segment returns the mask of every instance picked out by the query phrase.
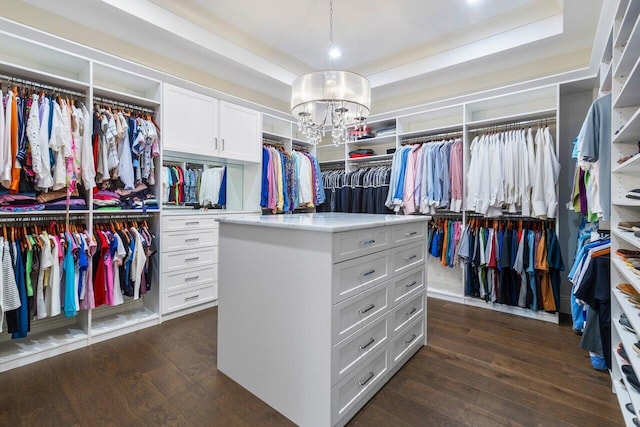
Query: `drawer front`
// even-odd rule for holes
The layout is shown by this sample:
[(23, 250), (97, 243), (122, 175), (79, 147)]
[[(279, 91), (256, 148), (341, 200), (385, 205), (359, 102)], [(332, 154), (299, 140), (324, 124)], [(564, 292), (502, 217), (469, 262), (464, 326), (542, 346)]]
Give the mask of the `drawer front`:
[(214, 245), (214, 247), (202, 250), (188, 251), (183, 251), (163, 252), (161, 255), (161, 261), (162, 271), (166, 273), (187, 269), (195, 269), (201, 267), (209, 266), (218, 262), (218, 247)]
[(217, 282), (205, 286), (189, 288), (180, 292), (163, 294), (161, 297), (162, 301), (162, 313), (164, 314), (198, 305), (207, 302), (215, 300), (217, 297)]
[(369, 390), (377, 386), (380, 382), (384, 382), (389, 368), (389, 364), (387, 352), (387, 346), (382, 350), (373, 356), (358, 369), (332, 388), (332, 424), (334, 424), (347, 412), (358, 405), (363, 403), (361, 397)]
[(333, 344), (337, 344), (370, 322), (388, 311), (390, 296), (390, 282), (386, 282), (377, 286), (354, 297), (333, 306), (332, 315)]
[(218, 277), (218, 264), (212, 264), (206, 267), (198, 269), (192, 269), (185, 271), (181, 271), (162, 274), (162, 292), (170, 292), (185, 288), (216, 282)]
[(418, 348), (422, 346), (424, 342), (425, 324), (424, 318), (420, 318), (412, 325), (394, 339), (391, 344), (392, 359), (391, 364), (392, 367), (396, 365), (403, 357), (414, 352)]
[(421, 243), (409, 246), (403, 246), (396, 248), (393, 256), (394, 264), (393, 263), (394, 273), (398, 273), (403, 272), (415, 267), (424, 265), (424, 261), (425, 244), (421, 242)]
[(424, 280), (425, 276), (424, 267), (422, 267), (411, 272), (407, 272), (397, 278), (394, 278), (393, 297), (393, 303), (395, 305), (418, 293), (423, 293), (424, 289)]
[(335, 304), (387, 280), (391, 275), (391, 254), (387, 251), (369, 255), (363, 257), (337, 264), (334, 264), (332, 276), (333, 288), (333, 303)]
[(424, 319), (425, 307), (425, 297), (424, 293), (419, 293), (418, 295), (406, 302), (400, 305), (393, 311), (392, 320), (392, 335), (394, 335), (404, 327), (419, 317)]
[(335, 233), (333, 237), (333, 262), (335, 263), (358, 257), (386, 249), (390, 246), (391, 231), (391, 227), (383, 227), (379, 228), (374, 228), (344, 232)]
[(426, 222), (414, 222), (416, 223), (404, 224), (400, 224), (392, 226), (392, 244), (407, 244), (411, 242), (426, 241)]
[(389, 320), (388, 316), (384, 316), (333, 348), (332, 355), (332, 385), (337, 382), (358, 366), (358, 362), (362, 361), (389, 340)]
[(181, 230), (208, 229), (217, 229), (219, 225), (214, 216), (208, 215), (166, 215), (162, 217), (162, 231), (165, 232)]
[(204, 230), (200, 231), (164, 232), (162, 234), (163, 241), (162, 244), (163, 252), (193, 249), (216, 246), (218, 242), (217, 230)]

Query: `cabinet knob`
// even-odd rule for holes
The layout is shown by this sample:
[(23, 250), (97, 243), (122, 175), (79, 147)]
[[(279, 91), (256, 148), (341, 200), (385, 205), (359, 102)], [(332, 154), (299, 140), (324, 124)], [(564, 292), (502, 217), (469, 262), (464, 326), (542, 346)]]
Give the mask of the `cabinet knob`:
[(214, 139), (214, 144), (215, 150), (218, 150), (218, 139), (216, 136)]
[(358, 385), (359, 384), (361, 386), (365, 386), (375, 375), (376, 374), (372, 371), (370, 371), (369, 375), (366, 379), (359, 381)]
[(418, 336), (414, 333), (410, 339), (406, 340), (405, 341), (406, 344), (409, 344), (414, 341), (417, 337)]
[(375, 308), (375, 304), (370, 304), (367, 308), (359, 310), (360, 313), (363, 314), (364, 314), (370, 311)]
[(365, 344), (359, 346), (360, 350), (364, 350), (365, 349), (375, 342), (375, 340), (372, 336), (369, 341)]

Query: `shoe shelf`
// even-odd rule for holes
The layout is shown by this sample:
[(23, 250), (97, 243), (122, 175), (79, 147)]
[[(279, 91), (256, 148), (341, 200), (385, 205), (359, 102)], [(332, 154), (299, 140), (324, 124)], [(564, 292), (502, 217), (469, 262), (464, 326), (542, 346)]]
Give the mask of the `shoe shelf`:
[[(615, 351), (612, 355), (612, 384), (618, 399), (622, 414), (625, 421), (625, 425), (631, 426), (634, 425), (632, 420), (635, 416), (626, 409), (626, 403), (633, 403), (634, 409), (638, 408), (637, 403), (638, 399), (640, 399), (640, 394), (627, 383), (625, 376), (620, 367), (627, 363)], [(624, 383), (621, 382), (621, 378)]]
[(640, 108), (638, 108), (631, 117), (612, 139), (612, 143), (630, 142), (633, 143), (637, 142), (637, 137), (640, 133)]
[(640, 91), (634, 90), (640, 86), (640, 57), (636, 57), (638, 58), (633, 68), (628, 76), (626, 76), (622, 82), (622, 87), (618, 95), (613, 104), (615, 108), (621, 108), (628, 107), (640, 104)]
[(640, 156), (637, 155), (632, 157), (623, 163), (613, 168), (612, 173), (640, 173)]
[(638, 200), (627, 198), (616, 198), (612, 200), (612, 204), (616, 206), (629, 207), (640, 207), (640, 200)]
[[(626, 391), (635, 409), (640, 408), (640, 393), (627, 381), (626, 376), (622, 373), (621, 368), (626, 362), (614, 351), (612, 354), (612, 360), (613, 368), (619, 370), (619, 373), (625, 384)], [(640, 366), (640, 359), (630, 346), (628, 349), (628, 342), (631, 341), (631, 347), (635, 341), (631, 338), (629, 339), (621, 337), (624, 348), (631, 362), (635, 372), (640, 372), (636, 366)], [(621, 331), (627, 333), (624, 335), (635, 336), (631, 333), (626, 331)], [(613, 380), (620, 385), (620, 380)], [(627, 413), (626, 409), (623, 410)], [(624, 402), (626, 399), (622, 399)], [(634, 363), (634, 361), (639, 363)], [(616, 323), (617, 325), (617, 318)]]
[[(640, 331), (640, 309), (636, 308), (633, 304), (628, 301), (628, 297), (616, 289), (613, 293), (621, 308), (624, 312), (631, 325), (635, 331)], [(634, 364), (634, 369), (640, 374), (640, 355), (634, 352), (632, 344), (640, 339), (633, 333), (625, 329), (619, 322), (619, 316), (612, 316), (615, 318), (614, 322), (620, 334), (620, 338), (624, 340), (625, 338), (631, 341), (631, 346), (626, 350), (630, 356), (635, 355), (637, 360)], [(638, 368), (635, 368), (635, 364), (637, 364)], [(632, 353), (629, 353), (630, 349)]]
[[(632, 270), (630, 266), (626, 265), (617, 255), (613, 255), (612, 259), (612, 263), (617, 271), (623, 276), (626, 281), (631, 284), (640, 292), (640, 275), (635, 274)], [(612, 288), (615, 288), (613, 293), (618, 293), (624, 296), (615, 286), (619, 283), (612, 283)]]
[[(628, 231), (624, 231), (616, 229), (617, 230), (612, 230), (612, 234), (616, 237), (620, 239), (633, 246), (637, 249), (640, 249), (640, 238), (635, 237), (633, 232)], [(615, 252), (615, 251), (612, 247), (612, 251)]]

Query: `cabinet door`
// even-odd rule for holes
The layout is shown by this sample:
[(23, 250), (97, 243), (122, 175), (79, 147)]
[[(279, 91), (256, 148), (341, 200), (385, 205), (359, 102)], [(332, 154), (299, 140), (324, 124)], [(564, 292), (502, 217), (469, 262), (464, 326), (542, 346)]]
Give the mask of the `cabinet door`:
[(214, 98), (171, 85), (165, 83), (163, 91), (163, 134), (162, 143), (164, 149), (180, 152), (204, 155), (212, 155), (217, 148), (218, 124), (218, 100)]
[(230, 159), (251, 162), (261, 162), (261, 114), (257, 111), (223, 101), (220, 101), (220, 133), (219, 156)]

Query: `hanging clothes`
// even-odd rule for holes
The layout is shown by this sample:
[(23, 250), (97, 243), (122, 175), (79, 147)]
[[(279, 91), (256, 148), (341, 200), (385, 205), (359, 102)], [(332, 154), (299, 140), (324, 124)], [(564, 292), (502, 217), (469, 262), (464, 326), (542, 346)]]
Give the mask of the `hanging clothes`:
[(450, 210), (456, 212), (460, 212), (462, 208), (463, 180), (463, 144), (461, 138), (437, 141), (404, 146), (394, 154), (389, 191), (385, 202), (387, 207), (397, 212), (401, 210), (406, 214), (420, 213), (427, 214), (434, 214), (439, 210)]
[(260, 206), (272, 213), (279, 213), (292, 212), (299, 208), (312, 208), (317, 207), (325, 202), (325, 192), (319, 162), (315, 157), (304, 151), (295, 150), (291, 153), (287, 153), (283, 150), (269, 145), (263, 145), (261, 192)]
[(325, 195), (325, 203), (316, 208), (320, 212), (340, 212), (382, 214), (390, 214), (394, 213), (385, 206), (385, 200), (388, 192), (391, 170), (390, 166), (377, 166), (379, 167), (362, 168), (349, 172), (338, 170), (325, 171), (321, 173)]

